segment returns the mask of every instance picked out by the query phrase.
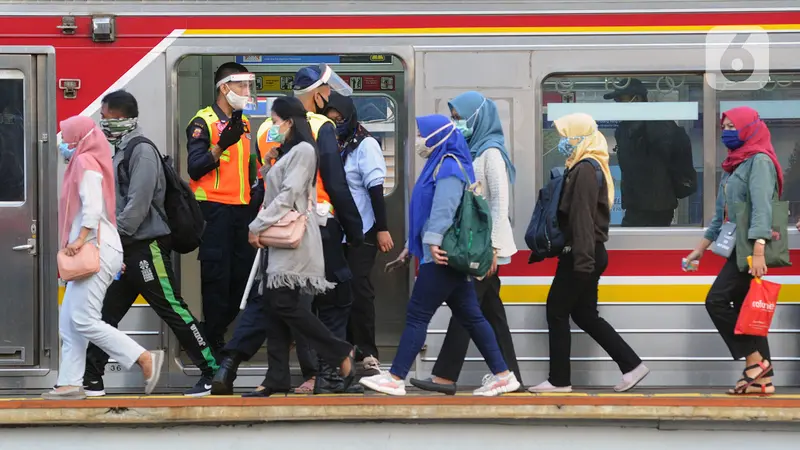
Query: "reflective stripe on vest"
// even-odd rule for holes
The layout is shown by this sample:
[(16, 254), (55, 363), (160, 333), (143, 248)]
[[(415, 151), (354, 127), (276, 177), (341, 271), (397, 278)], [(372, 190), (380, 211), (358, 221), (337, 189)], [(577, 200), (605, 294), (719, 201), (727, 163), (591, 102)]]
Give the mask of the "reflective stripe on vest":
[[(262, 162), (266, 158), (267, 152), (281, 145), (274, 141), (268, 141), (268, 132), (273, 124), (271, 118), (267, 118), (258, 129), (257, 136), (257, 144)], [(308, 112), (307, 116), (312, 132), (314, 139), (317, 140), (319, 129), (326, 123), (330, 123), (335, 126), (332, 120), (323, 115)], [(317, 191), (317, 200), (318, 204), (327, 204), (331, 213), (334, 214), (334, 208), (330, 201), (330, 197), (324, 187), (319, 171), (318, 170), (317, 175), (316, 189)]]
[[(209, 201), (218, 203), (236, 205), (249, 204), (250, 198), (250, 184), (249, 180), (250, 164), (250, 143), (249, 122), (247, 118), (243, 117), (247, 132), (242, 137), (235, 146), (231, 146), (221, 154), (218, 167), (205, 175), (199, 180), (190, 180), (190, 186), (198, 201)], [(221, 121), (210, 106), (199, 111), (193, 119), (200, 118), (205, 122), (210, 134), (210, 146), (217, 144), (219, 140), (220, 134), (226, 123)]]

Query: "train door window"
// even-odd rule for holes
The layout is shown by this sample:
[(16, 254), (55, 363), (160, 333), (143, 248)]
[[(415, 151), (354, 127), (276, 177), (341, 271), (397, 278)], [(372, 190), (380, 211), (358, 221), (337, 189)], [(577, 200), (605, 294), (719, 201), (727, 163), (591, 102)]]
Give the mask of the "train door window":
[[(611, 226), (636, 227), (696, 226), (702, 225), (703, 131), (701, 117), (703, 94), (703, 77), (699, 74), (643, 74), (639, 75), (609, 74), (605, 75), (563, 75), (548, 77), (543, 84), (544, 127), (543, 134), (543, 174), (547, 180), (551, 168), (564, 165), (566, 157), (557, 150), (560, 137), (554, 126), (554, 120), (572, 113), (586, 113), (593, 117), (606, 141), (610, 158), (610, 171), (614, 180), (615, 196), (611, 214)], [(696, 172), (697, 176), (694, 193), (679, 182)]]
[(0, 202), (12, 202), (17, 203), (25, 201), (25, 149), (24, 98), (24, 76), (22, 72), (15, 70), (0, 70), (0, 180)]
[(387, 171), (384, 183), (384, 195), (388, 195), (395, 189), (395, 175), (396, 161), (395, 157), (396, 137), (396, 123), (395, 118), (396, 104), (392, 98), (384, 95), (360, 95), (356, 94), (353, 98), (357, 111), (358, 120), (377, 141), (381, 147), (386, 165)]
[[(791, 214), (794, 221), (800, 219), (800, 135), (797, 131), (800, 124), (800, 74), (771, 74), (771, 80), (765, 85), (754, 86), (754, 89), (742, 90), (727, 89), (723, 84), (716, 89), (719, 115), (732, 108), (740, 106), (748, 106), (756, 110), (769, 129), (772, 143), (784, 173), (784, 184), (782, 200), (789, 201)], [(716, 179), (718, 187), (722, 172), (721, 165), (728, 152), (720, 138), (720, 129), (718, 126), (716, 157)], [(726, 75), (728, 82), (747, 83), (745, 76)], [(719, 83), (727, 83), (724, 79)]]

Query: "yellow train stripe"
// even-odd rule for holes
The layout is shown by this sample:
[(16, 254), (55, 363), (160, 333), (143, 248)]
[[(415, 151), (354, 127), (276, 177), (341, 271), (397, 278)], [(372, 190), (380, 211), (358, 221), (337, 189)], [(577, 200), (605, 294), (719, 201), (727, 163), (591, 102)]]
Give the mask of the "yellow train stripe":
[[(58, 293), (58, 303), (60, 306), (63, 302), (63, 299), (66, 287), (64, 286), (59, 286)], [(134, 303), (134, 304), (141, 305), (146, 305), (148, 304), (144, 299), (142, 296), (138, 296)]]
[[(188, 29), (183, 32), (183, 36), (254, 35), (438, 35), (461, 34), (477, 35), (482, 34), (555, 34), (620, 33), (674, 33), (707, 32), (720, 26), (712, 25), (694, 25), (676, 26), (668, 25), (666, 26), (609, 26), (587, 27), (453, 27), (431, 28), (394, 28), (322, 29), (318, 28), (300, 29)], [(800, 24), (768, 24), (762, 25), (754, 24), (738, 26), (723, 26), (727, 30), (753, 30), (757, 28), (769, 31), (795, 31), (800, 30)]]
[[(599, 297), (600, 303), (703, 303), (711, 285), (679, 285), (599, 285)], [(538, 285), (502, 285), (501, 290), (501, 297), (504, 303), (545, 303), (550, 286)], [(779, 297), (779, 302), (800, 302), (800, 285), (793, 284), (791, 285), (782, 285)]]

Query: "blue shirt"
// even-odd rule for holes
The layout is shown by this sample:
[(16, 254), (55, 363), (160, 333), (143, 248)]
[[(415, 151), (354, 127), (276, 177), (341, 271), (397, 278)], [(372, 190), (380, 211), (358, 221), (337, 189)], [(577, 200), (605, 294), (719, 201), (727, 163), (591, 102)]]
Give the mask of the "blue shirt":
[(434, 262), (428, 246), (433, 245), (441, 246), (444, 235), (453, 224), (458, 206), (460, 205), (466, 184), (454, 175), (440, 180), (436, 182), (431, 212), (430, 215), (423, 228), (423, 259), (422, 264)]
[(376, 221), (368, 190), (373, 187), (383, 185), (387, 170), (380, 145), (373, 137), (366, 137), (355, 150), (350, 153), (344, 163), (347, 183), (354, 201), (362, 219), (362, 230), (365, 234), (375, 226)]

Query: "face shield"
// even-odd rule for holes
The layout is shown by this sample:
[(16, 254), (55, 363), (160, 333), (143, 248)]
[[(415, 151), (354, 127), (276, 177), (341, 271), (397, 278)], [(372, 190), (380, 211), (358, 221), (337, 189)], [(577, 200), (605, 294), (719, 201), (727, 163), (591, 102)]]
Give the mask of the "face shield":
[(228, 76), (219, 81), (216, 86), (218, 90), (224, 85), (229, 86), (229, 91), (225, 94), (228, 102), (234, 110), (253, 110), (257, 109), (257, 102), (255, 80), (255, 75), (252, 73), (236, 73)]
[(326, 64), (321, 64), (317, 67), (320, 73), (320, 78), (315, 82), (309, 86), (303, 89), (295, 91), (295, 94), (302, 94), (310, 92), (322, 85), (328, 85), (330, 89), (342, 95), (347, 96), (352, 95), (353, 91), (349, 84), (344, 81), (331, 67)]

